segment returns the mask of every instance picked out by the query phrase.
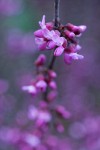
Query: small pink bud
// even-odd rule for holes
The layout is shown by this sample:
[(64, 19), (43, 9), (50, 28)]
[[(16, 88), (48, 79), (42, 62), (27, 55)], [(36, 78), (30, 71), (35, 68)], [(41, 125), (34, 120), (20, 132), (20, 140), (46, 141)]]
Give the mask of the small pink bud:
[(55, 81), (51, 81), (49, 84), (50, 88), (55, 89), (53, 90), (57, 89), (57, 86)]
[(56, 107), (56, 111), (58, 115), (64, 119), (66, 119), (70, 118), (71, 115), (70, 112), (65, 109), (66, 108), (60, 105)]
[(41, 80), (36, 83), (36, 87), (42, 91), (45, 91), (47, 86), (47, 83), (43, 80)]
[(39, 56), (35, 62), (35, 65), (38, 66), (44, 65), (46, 61), (46, 56), (42, 54), (40, 55)]
[(67, 30), (64, 31), (64, 32), (67, 37), (71, 39), (75, 37), (75, 34), (74, 33)]
[(52, 71), (54, 70), (49, 70), (48, 73), (51, 78), (56, 78), (57, 76), (56, 72)]
[(54, 52), (55, 57), (56, 56), (60, 56), (64, 51), (64, 47), (60, 46), (61, 47), (56, 48)]
[(69, 22), (66, 26), (69, 31), (73, 31), (77, 29), (78, 29), (78, 27), (70, 23)]
[(68, 30), (74, 32), (75, 35), (79, 35), (81, 33), (79, 27), (74, 25), (70, 23), (68, 23), (66, 27), (67, 27)]
[(46, 22), (46, 26), (48, 30), (52, 30), (54, 25), (53, 24), (52, 22), (48, 22), (47, 24)]

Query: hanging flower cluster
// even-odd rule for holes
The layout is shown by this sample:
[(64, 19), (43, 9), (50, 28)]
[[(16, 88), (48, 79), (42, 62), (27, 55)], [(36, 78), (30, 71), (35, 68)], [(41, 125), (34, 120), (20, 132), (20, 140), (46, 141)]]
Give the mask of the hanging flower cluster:
[[(64, 126), (62, 121), (66, 120), (70, 118), (70, 113), (64, 106), (60, 105), (53, 106), (52, 103), (53, 105), (54, 100), (56, 100), (57, 92), (57, 86), (55, 80), (55, 79), (57, 75), (54, 71), (53, 69), (50, 69), (45, 66), (47, 60), (45, 55), (44, 54), (40, 54), (37, 59), (36, 58), (34, 65), (35, 63), (36, 69), (36, 75), (35, 79), (30, 83), (32, 84), (27, 85), (22, 87), (22, 90), (26, 91), (32, 95), (34, 96), (41, 92), (44, 95), (40, 102), (39, 102), (37, 107), (33, 106), (32, 105), (29, 109), (28, 118), (34, 121), (34, 125), (39, 132), (42, 131), (41, 136), (50, 129), (49, 128), (49, 127), (52, 123), (52, 125), (56, 131), (61, 133), (64, 132)], [(54, 120), (53, 121), (53, 117), (54, 115), (56, 119)]]
[[(36, 107), (35, 106), (35, 105), (30, 107), (29, 110), (28, 114), (28, 118), (34, 122), (34, 124), (35, 132), (33, 136), (28, 136), (25, 140), (28, 144), (32, 145), (37, 150), (38, 150), (38, 145), (39, 145), (45, 141), (45, 137), (51, 132), (50, 130), (51, 126), (52, 126), (54, 130), (60, 133), (64, 132), (65, 130), (64, 123), (66, 120), (71, 118), (71, 113), (63, 106), (59, 104), (55, 105), (53, 105), (54, 100), (56, 99), (57, 93), (57, 86), (55, 80), (55, 79), (57, 75), (53, 69), (52, 65), (56, 56), (61, 56), (59, 55), (64, 54), (64, 59), (65, 63), (69, 64), (74, 60), (83, 59), (84, 57), (83, 56), (78, 54), (78, 52), (81, 48), (76, 39), (76, 38), (81, 36), (84, 31), (86, 30), (86, 26), (82, 25), (80, 26), (76, 26), (72, 24), (68, 23), (67, 25), (63, 26), (60, 22), (58, 27), (55, 27), (54, 23), (50, 22), (46, 23), (45, 20), (45, 14), (42, 19), (42, 21), (39, 21), (40, 29), (34, 32), (35, 37), (35, 41), (41, 51), (48, 50), (54, 50), (54, 55), (51, 62), (47, 68), (46, 66), (47, 62), (47, 58), (44, 54), (40, 54), (34, 63), (36, 68), (36, 76), (30, 84), (22, 87), (23, 90), (33, 95), (36, 95), (41, 92), (43, 95), (42, 99), (38, 103)], [(32, 142), (31, 138), (35, 141), (37, 141), (34, 143)]]
[(34, 32), (35, 37), (35, 41), (38, 46), (40, 50), (50, 50), (54, 49), (54, 56), (60, 56), (63, 52), (64, 54), (64, 59), (66, 63), (71, 63), (72, 59), (73, 60), (83, 59), (85, 57), (81, 55), (80, 56), (77, 52), (81, 49), (81, 47), (78, 43), (76, 39), (76, 38), (81, 36), (84, 31), (86, 30), (86, 26), (84, 25), (76, 26), (70, 23), (64, 26), (60, 24), (58, 28), (55, 28), (54, 23), (52, 22), (45, 23), (45, 14), (42, 19), (42, 21), (39, 21), (40, 28), (41, 27), (42, 28)]
[(56, 91), (57, 87), (56, 83), (54, 79), (55, 79), (57, 75), (56, 74), (53, 70), (49, 69), (48, 70), (45, 66), (46, 60), (46, 56), (42, 54), (41, 53), (37, 59), (36, 58), (35, 64), (37, 72), (36, 78), (30, 83), (32, 84), (27, 85), (22, 87), (22, 90), (26, 91), (31, 94), (34, 95), (35, 95), (40, 92), (43, 92), (44, 93), (48, 87), (52, 90), (51, 91), (48, 96), (49, 97), (48, 99), (52, 100), (51, 99), (51, 94), (53, 98), (54, 95), (56, 95)]

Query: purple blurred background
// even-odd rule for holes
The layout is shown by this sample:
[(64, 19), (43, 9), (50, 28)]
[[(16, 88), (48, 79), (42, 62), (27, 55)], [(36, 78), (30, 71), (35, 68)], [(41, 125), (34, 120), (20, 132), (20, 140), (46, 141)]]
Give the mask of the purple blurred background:
[[(32, 145), (29, 143), (31, 146), (23, 144), (18, 140), (24, 138), (28, 134), (32, 135), (34, 133), (33, 126), (33, 122), (29, 120), (28, 115), (28, 111), (30, 106), (35, 104), (37, 100), (21, 90), (21, 86), (28, 84), (34, 77), (34, 67), (33, 62), (37, 57), (40, 52), (38, 51), (36, 46), (34, 42), (34, 37), (33, 32), (39, 28), (38, 22), (42, 17), (45, 13), (47, 22), (52, 20), (54, 16), (54, 0), (49, 1), (45, 0), (0, 0), (0, 67), (0, 150), (33, 150)], [(99, 30), (100, 22), (100, 0), (68, 0), (61, 0), (60, 7), (60, 17), (63, 24), (65, 24), (69, 22), (74, 24), (79, 25), (83, 24), (87, 26), (87, 30), (80, 39), (80, 43), (82, 47), (82, 49), (80, 53), (84, 55), (84, 60), (74, 62), (70, 65), (66, 65), (63, 60), (63, 56), (57, 58), (54, 68), (58, 75), (57, 80), (58, 87), (58, 91), (59, 95), (57, 99), (57, 104), (63, 104), (68, 110), (71, 114), (71, 118), (65, 123), (65, 127), (66, 131), (62, 134), (57, 135), (61, 143), (57, 150), (100, 150), (100, 85), (100, 54), (99, 50), (100, 46), (100, 28)], [(51, 54), (48, 52), (43, 52), (48, 56)], [(42, 147), (41, 150), (47, 150)]]

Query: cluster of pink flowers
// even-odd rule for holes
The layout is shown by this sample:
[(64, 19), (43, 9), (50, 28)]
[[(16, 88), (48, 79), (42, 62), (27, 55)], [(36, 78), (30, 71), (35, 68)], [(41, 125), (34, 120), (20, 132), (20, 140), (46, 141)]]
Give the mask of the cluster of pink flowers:
[[(56, 99), (57, 93), (57, 86), (55, 80), (56, 76), (57, 76), (55, 72), (53, 70), (46, 67), (45, 68), (46, 60), (46, 56), (42, 54), (40, 54), (38, 58), (36, 60), (34, 64), (35, 64), (36, 68), (36, 75), (35, 79), (30, 83), (32, 84), (27, 85), (22, 87), (23, 90), (26, 91), (34, 96), (41, 92), (43, 93), (43, 97), (40, 102), (39, 102), (37, 107), (33, 106), (32, 105), (29, 109), (28, 118), (34, 121), (34, 124), (37, 130), (42, 130), (43, 133), (48, 130), (51, 123), (52, 125), (57, 132), (63, 132), (64, 130), (64, 126), (62, 120), (65, 120), (70, 118), (70, 113), (65, 107), (60, 105), (54, 106), (51, 105), (54, 101)], [(53, 120), (53, 115), (55, 115), (57, 119)]]
[[(39, 102), (38, 102), (37, 106), (33, 105), (30, 106), (28, 114), (28, 118), (34, 122), (34, 134), (29, 134), (25, 139), (26, 142), (37, 150), (38, 150), (38, 146), (44, 142), (45, 140), (46, 135), (50, 132), (51, 134), (50, 127), (51, 126), (52, 126), (54, 130), (60, 133), (64, 132), (65, 131), (64, 122), (71, 117), (71, 113), (63, 106), (59, 104), (55, 105), (52, 105), (52, 104), (56, 98), (57, 94), (57, 86), (55, 80), (55, 79), (57, 75), (54, 71), (52, 66), (51, 68), (50, 66), (52, 63), (47, 67), (46, 68), (47, 59), (45, 55), (41, 53), (34, 63), (36, 68), (36, 75), (35, 79), (32, 80), (31, 84), (22, 87), (22, 91), (26, 91), (34, 96), (41, 92), (42, 92), (43, 96)], [(52, 22), (45, 23), (45, 16), (44, 14), (42, 21), (39, 22), (41, 29), (38, 30), (34, 32), (35, 37), (35, 41), (37, 44), (40, 50), (50, 50), (54, 49), (54, 54), (53, 58), (56, 58), (54, 57), (59, 56), (64, 53), (64, 59), (67, 64), (71, 63), (72, 60), (83, 59), (83, 56), (77, 53), (81, 48), (76, 39), (76, 37), (80, 37), (83, 32), (84, 32), (86, 28), (87, 27), (83, 25), (79, 26), (76, 26), (72, 24), (68, 23), (68, 24), (64, 26), (60, 24), (59, 25), (58, 27), (55, 27), (54, 23)], [(48, 145), (46, 142), (47, 146), (45, 147), (48, 147)], [(54, 146), (54, 141), (53, 144)], [(52, 60), (53, 63), (53, 59)]]
[[(30, 106), (28, 114), (28, 117), (29, 119), (34, 121), (34, 124), (37, 129), (41, 129), (44, 133), (44, 131), (48, 131), (49, 129), (50, 124), (52, 124), (52, 125), (56, 131), (61, 133), (62, 132), (64, 131), (64, 126), (62, 122), (62, 120), (65, 120), (70, 118), (71, 116), (70, 112), (63, 106), (62, 105), (58, 105), (51, 108), (49, 103), (42, 101), (40, 102), (38, 107), (32, 106)], [(57, 119), (53, 120), (53, 116), (55, 113), (56, 118)]]
[(54, 56), (60, 56), (63, 52), (64, 54), (64, 59), (66, 63), (71, 63), (72, 59), (73, 60), (83, 59), (85, 57), (81, 55), (80, 56), (77, 52), (81, 49), (81, 47), (78, 43), (76, 39), (76, 38), (81, 36), (84, 31), (86, 30), (86, 26), (84, 25), (76, 26), (70, 23), (69, 23), (66, 25), (65, 26), (61, 25), (57, 28), (55, 28), (53, 22), (51, 22), (45, 23), (45, 14), (42, 19), (43, 20), (39, 22), (41, 29), (38, 30), (34, 32), (35, 37), (35, 41), (38, 46), (40, 50), (49, 50), (54, 49)]
[(26, 86), (23, 86), (22, 88), (23, 90), (28, 92), (29, 93), (33, 95), (35, 95), (40, 92), (45, 92), (48, 87), (52, 90), (48, 96), (51, 101), (51, 96), (49, 95), (52, 95), (52, 98), (55, 94), (53, 93), (56, 93), (57, 86), (55, 81), (54, 80), (56, 77), (57, 76), (55, 72), (54, 71), (49, 69), (49, 70), (44, 67), (46, 66), (44, 66), (46, 62), (46, 56), (42, 54), (41, 53), (35, 62), (35, 65), (37, 69), (36, 68), (37, 72), (37, 75), (35, 79), (31, 82), (32, 83)]

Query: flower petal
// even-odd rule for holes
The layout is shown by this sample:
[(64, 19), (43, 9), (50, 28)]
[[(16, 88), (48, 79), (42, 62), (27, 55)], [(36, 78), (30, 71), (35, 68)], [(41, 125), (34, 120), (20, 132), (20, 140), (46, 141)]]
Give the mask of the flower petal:
[(80, 55), (76, 53), (72, 53), (68, 55), (74, 60), (83, 59), (85, 57), (82, 55)]
[(65, 53), (64, 58), (65, 63), (70, 64), (72, 60), (84, 59), (83, 58), (85, 57), (76, 53), (71, 53), (69, 54)]
[(34, 87), (36, 86), (31, 85), (27, 85), (29, 86), (23, 86), (22, 89), (23, 91), (27, 91), (28, 93), (33, 94), (35, 95), (37, 92), (36, 88)]
[(43, 31), (44, 30), (40, 29), (36, 31), (35, 30), (34, 34), (36, 37), (43, 38)]
[(42, 29), (46, 28), (45, 19), (45, 15), (43, 15), (42, 21), (39, 21), (39, 24)]
[(55, 57), (56, 56), (60, 56), (64, 51), (64, 47), (60, 46), (61, 47), (56, 48), (54, 52)]
[(56, 46), (55, 42), (51, 41), (49, 41), (47, 45), (47, 49), (52, 49), (56, 47)]

